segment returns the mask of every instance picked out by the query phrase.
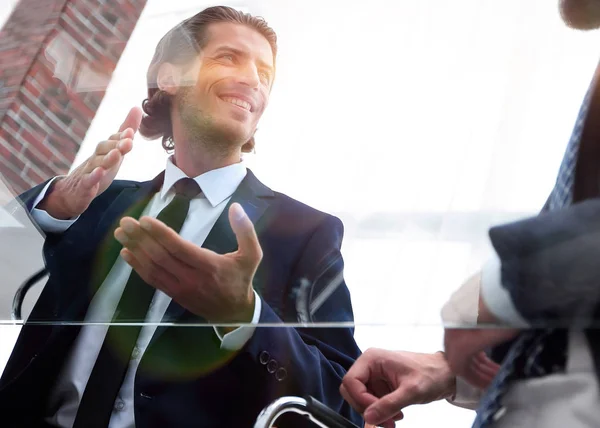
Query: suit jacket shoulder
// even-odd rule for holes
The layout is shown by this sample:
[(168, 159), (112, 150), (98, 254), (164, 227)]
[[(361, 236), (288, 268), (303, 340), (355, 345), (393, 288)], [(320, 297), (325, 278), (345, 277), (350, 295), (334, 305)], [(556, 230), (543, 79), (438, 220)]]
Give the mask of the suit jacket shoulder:
[(492, 228), (490, 232), (491, 241), (502, 262), (501, 272), (502, 284), (508, 291), (516, 307), (523, 316), (534, 324), (557, 323), (567, 325), (585, 325), (591, 323), (595, 317), (594, 313), (600, 299), (600, 289), (597, 285), (597, 279), (600, 275), (600, 269), (597, 261), (600, 254), (600, 199), (590, 199), (564, 209), (548, 212), (535, 217)]
[[(269, 218), (276, 221), (274, 227), (282, 233), (294, 233), (295, 235), (302, 234), (308, 239), (316, 233), (320, 233), (320, 229), (335, 229), (341, 243), (341, 238), (343, 235), (343, 222), (337, 217), (312, 207), (289, 196), (280, 192), (275, 191), (269, 207)], [(336, 242), (332, 243), (336, 246)], [(335, 241), (339, 240), (336, 237)]]

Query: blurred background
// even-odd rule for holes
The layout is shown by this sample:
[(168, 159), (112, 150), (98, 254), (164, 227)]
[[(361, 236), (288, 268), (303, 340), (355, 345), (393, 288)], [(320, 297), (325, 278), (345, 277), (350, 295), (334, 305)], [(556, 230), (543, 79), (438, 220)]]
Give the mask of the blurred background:
[[(599, 33), (568, 30), (560, 19), (555, 0), (472, 0), (368, 1), (350, 0), (241, 0), (221, 3), (264, 17), (279, 36), (278, 72), (269, 107), (258, 128), (256, 153), (246, 155), (245, 162), (269, 187), (341, 218), (346, 228), (342, 251), (346, 262), (345, 279), (353, 297), (357, 341), (362, 350), (372, 347), (430, 352), (442, 349), (441, 306), (458, 286), (485, 261), (490, 251), (486, 230), (492, 225), (535, 214), (546, 200), (600, 52)], [(89, 157), (97, 144), (116, 131), (130, 109), (146, 97), (146, 70), (158, 41), (173, 25), (215, 3), (198, 0), (0, 0), (0, 166), (3, 182), (1, 206), (15, 195), (55, 175), (64, 174)], [(6, 362), (20, 328), (9, 321), (13, 292), (23, 280), (43, 266), (40, 234), (29, 224), (16, 225), (0, 209), (0, 228), (6, 232), (0, 247), (0, 267), (4, 282), (0, 294), (0, 371)], [(138, 137), (117, 178), (148, 180), (163, 169), (167, 155), (159, 143)], [(401, 425), (407, 427), (469, 427), (475, 414), (443, 403), (408, 409)]]

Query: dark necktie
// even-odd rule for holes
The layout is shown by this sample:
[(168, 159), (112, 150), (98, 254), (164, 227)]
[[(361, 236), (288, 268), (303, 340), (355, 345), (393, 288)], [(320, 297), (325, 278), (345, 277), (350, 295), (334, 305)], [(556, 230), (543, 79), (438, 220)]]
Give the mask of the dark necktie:
[[(90, 377), (86, 385), (78, 410), (73, 428), (106, 428), (109, 423), (115, 401), (127, 371), (133, 350), (140, 332), (152, 299), (156, 289), (146, 283), (136, 272), (132, 271), (113, 317), (113, 323), (137, 323), (137, 325), (127, 326), (110, 325), (108, 331)], [(189, 177), (178, 181), (175, 185), (176, 194), (174, 198), (158, 215), (158, 219), (179, 233), (189, 209), (190, 200), (200, 193), (200, 189), (197, 183)]]

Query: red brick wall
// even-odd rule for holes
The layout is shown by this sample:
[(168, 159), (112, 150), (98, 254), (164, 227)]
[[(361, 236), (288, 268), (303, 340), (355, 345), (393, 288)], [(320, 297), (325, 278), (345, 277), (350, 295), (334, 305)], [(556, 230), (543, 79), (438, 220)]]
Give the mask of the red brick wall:
[(147, 0), (20, 0), (0, 33), (0, 143), (0, 174), (17, 194), (51, 177), (68, 171), (103, 98), (112, 74)]

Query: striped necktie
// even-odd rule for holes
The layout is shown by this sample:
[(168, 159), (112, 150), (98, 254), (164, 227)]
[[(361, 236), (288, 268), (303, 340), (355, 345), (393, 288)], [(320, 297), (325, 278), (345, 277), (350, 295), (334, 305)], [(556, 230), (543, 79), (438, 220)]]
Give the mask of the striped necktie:
[[(517, 366), (522, 366), (522, 374), (527, 378), (543, 376), (549, 373), (549, 369), (544, 351), (549, 349), (549, 345), (552, 341), (565, 344), (565, 346), (553, 347), (553, 351), (558, 348), (561, 352), (552, 354), (552, 365), (556, 369), (564, 368), (566, 360), (566, 354), (567, 332), (563, 329), (546, 329), (542, 330), (529, 330), (520, 334), (506, 355), (499, 371), (492, 383), (481, 400), (473, 428), (489, 428), (494, 421), (500, 418), (505, 411), (501, 404), (501, 400), (506, 392), (511, 381), (515, 379)], [(561, 209), (572, 204), (576, 167), (581, 138), (595, 85), (593, 81), (583, 101), (574, 129), (568, 144), (558, 173), (556, 182), (544, 209), (550, 211)]]

